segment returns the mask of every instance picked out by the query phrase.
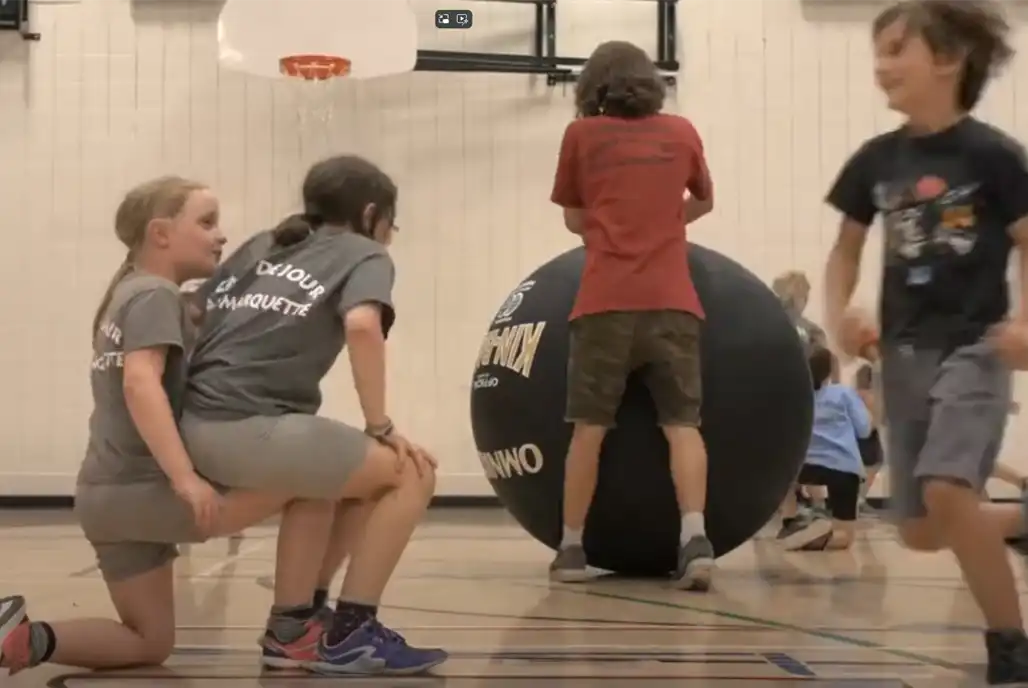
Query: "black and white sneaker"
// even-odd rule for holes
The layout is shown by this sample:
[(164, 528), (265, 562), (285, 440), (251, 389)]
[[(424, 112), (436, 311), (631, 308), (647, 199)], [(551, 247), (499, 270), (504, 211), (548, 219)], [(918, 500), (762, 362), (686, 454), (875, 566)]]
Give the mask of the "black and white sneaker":
[(780, 541), (788, 535), (796, 530), (803, 523), (810, 519), (804, 512), (798, 512), (795, 516), (783, 518), (781, 526), (776, 535), (776, 540)]
[(701, 592), (709, 591), (712, 583), (713, 573), (716, 567), (714, 550), (710, 541), (706, 536), (701, 535), (692, 537), (679, 549), (678, 562), (674, 578), (674, 586), (680, 589)]
[(550, 580), (563, 583), (580, 583), (590, 581), (595, 577), (588, 567), (587, 556), (582, 545), (572, 545), (560, 548), (550, 566), (549, 571)]
[(986, 675), (986, 680), (989, 685), (1004, 685), (1028, 683), (1028, 638), (1023, 631), (1017, 630), (1010, 631), (987, 631), (985, 637), (988, 659)]
[(786, 551), (794, 551), (801, 550), (831, 534), (832, 530), (832, 524), (831, 520), (820, 517), (807, 518), (803, 517), (797, 517), (783, 522), (783, 526), (776, 539)]

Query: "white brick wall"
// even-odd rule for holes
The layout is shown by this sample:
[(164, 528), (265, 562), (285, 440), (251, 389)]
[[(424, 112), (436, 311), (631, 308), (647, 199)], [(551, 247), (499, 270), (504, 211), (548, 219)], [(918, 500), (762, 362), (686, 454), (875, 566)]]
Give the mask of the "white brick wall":
[[(548, 89), (544, 77), (421, 73), (370, 82), (341, 83), (314, 94), (306, 84), (262, 81), (218, 70), (214, 18), (217, 2), (83, 0), (35, 6), (35, 27), (44, 37), (34, 45), (0, 34), (0, 219), (11, 255), (0, 275), (0, 342), (8, 372), (6, 401), (0, 401), (0, 494), (69, 493), (82, 452), (88, 409), (88, 329), (93, 307), (122, 253), (111, 231), (111, 216), (123, 190), (149, 176), (173, 172), (205, 179), (221, 194), (229, 236), (234, 243), (294, 208), (299, 180), (311, 159), (343, 150), (366, 154), (392, 173), (401, 187), (401, 235), (393, 251), (400, 269), (397, 299), (402, 315), (392, 346), (391, 398), (394, 416), (405, 432), (437, 450), (443, 464), (442, 492), (487, 492), (471, 441), (466, 407), (471, 365), (490, 316), (510, 288), (536, 265), (573, 244), (547, 200), (560, 134), (572, 111), (570, 88)], [(819, 202), (842, 159), (869, 135), (892, 125), (872, 85), (867, 23), (875, 7), (828, 3), (803, 13), (797, 0), (683, 0), (679, 12), (682, 71), (675, 109), (692, 117), (703, 136), (718, 189), (718, 210), (694, 229), (694, 239), (734, 256), (766, 279), (785, 268), (805, 268), (817, 283), (836, 220)], [(561, 0), (560, 53), (585, 55), (601, 40), (623, 37), (652, 49), (656, 29), (653, 4), (612, 0)], [(433, 3), (416, 0), (424, 47), (526, 52), (531, 40), (532, 8), (511, 4), (465, 3), (477, 16), (472, 32), (436, 32), (432, 26)], [(1028, 107), (1018, 108), (1017, 68), (991, 89), (982, 116), (1016, 132), (1028, 132)], [(325, 384), (325, 413), (342, 418), (359, 418), (344, 362)], [(873, 241), (860, 294), (871, 302), (879, 261)], [(1015, 450), (1024, 433), (1016, 422), (1005, 458), (1028, 469), (1028, 458)], [(297, 117), (304, 105), (331, 103), (318, 116)]]

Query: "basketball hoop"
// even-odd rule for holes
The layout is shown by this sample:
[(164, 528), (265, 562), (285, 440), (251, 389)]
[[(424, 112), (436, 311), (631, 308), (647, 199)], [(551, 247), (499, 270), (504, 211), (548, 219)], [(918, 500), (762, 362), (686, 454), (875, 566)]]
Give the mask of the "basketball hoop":
[(282, 75), (292, 78), (299, 78), (308, 81), (324, 81), (340, 77), (348, 77), (351, 72), (352, 64), (350, 60), (343, 57), (320, 54), (299, 54), (286, 56), (279, 58), (279, 68)]
[(278, 59), (279, 74), (291, 83), (297, 119), (298, 162), (301, 170), (328, 151), (338, 149), (335, 137), (336, 128), (332, 126), (333, 115), (340, 90), (339, 85), (351, 75), (352, 62), (349, 58), (311, 51), (285, 54)]

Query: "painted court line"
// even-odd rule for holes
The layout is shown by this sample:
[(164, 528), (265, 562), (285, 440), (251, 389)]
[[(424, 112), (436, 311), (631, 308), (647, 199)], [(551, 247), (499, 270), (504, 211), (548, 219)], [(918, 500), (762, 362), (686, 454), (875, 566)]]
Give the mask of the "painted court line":
[[(875, 642), (824, 631), (820, 631), (795, 624), (726, 611), (693, 606), (672, 602), (633, 597), (611, 593), (562, 587), (561, 591), (574, 595), (603, 598), (668, 609), (677, 609), (732, 620), (762, 625), (768, 628), (793, 632), (864, 649), (879, 651), (893, 656), (918, 662), (950, 671), (965, 673), (966, 667), (927, 655), (889, 647)], [(548, 586), (531, 585), (537, 589), (552, 589)]]

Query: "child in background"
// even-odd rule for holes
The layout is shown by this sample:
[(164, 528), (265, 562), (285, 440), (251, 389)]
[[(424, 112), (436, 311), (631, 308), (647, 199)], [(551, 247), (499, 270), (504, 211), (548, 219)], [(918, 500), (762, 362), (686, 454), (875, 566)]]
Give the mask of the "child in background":
[(866, 496), (874, 484), (885, 462), (883, 443), (879, 431), (883, 426), (884, 417), (881, 407), (879, 383), (879, 359), (877, 343), (869, 343), (861, 353), (862, 362), (855, 375), (855, 386), (857, 391), (871, 415), (873, 428), (869, 437), (858, 441), (865, 472), (865, 478), (862, 486), (860, 507), (867, 510)]
[(809, 363), (815, 394), (814, 425), (805, 463), (798, 478), (798, 484), (822, 486), (827, 489), (827, 504), (831, 519), (816, 515), (811, 518), (799, 518), (796, 501), (791, 493), (782, 507), (783, 527), (777, 538), (786, 550), (847, 549), (853, 542), (863, 468), (857, 439), (869, 437), (872, 429), (871, 416), (854, 388), (833, 381), (836, 359), (827, 348), (817, 347), (810, 354)]
[(824, 330), (819, 326), (804, 316), (804, 312), (808, 304), (811, 286), (806, 274), (797, 270), (792, 270), (779, 275), (772, 283), (772, 290), (778, 297), (796, 329), (808, 353), (816, 346), (824, 346), (828, 343)]

